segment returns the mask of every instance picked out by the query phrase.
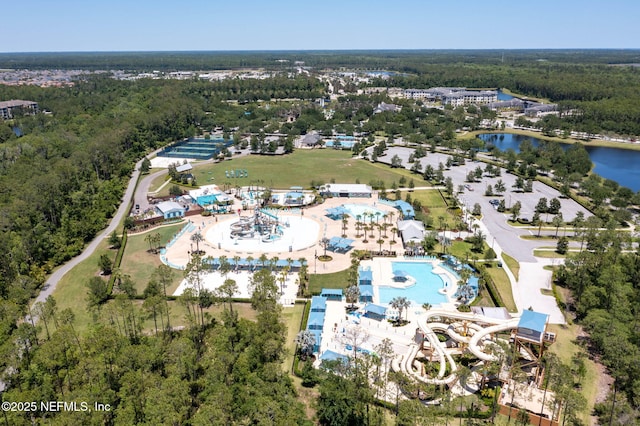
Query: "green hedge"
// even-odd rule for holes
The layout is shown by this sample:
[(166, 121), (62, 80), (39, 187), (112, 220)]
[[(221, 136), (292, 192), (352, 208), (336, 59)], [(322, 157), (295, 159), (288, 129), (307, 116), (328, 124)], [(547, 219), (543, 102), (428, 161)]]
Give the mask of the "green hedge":
[[(308, 301), (301, 302), (306, 304), (305, 305), (303, 312), (299, 329), (299, 331), (305, 330), (307, 325), (308, 317), (311, 305), (310, 300), (306, 300)], [(299, 358), (297, 355), (297, 346), (296, 349), (296, 353), (293, 357), (293, 362), (291, 371), (296, 377), (301, 377), (301, 372), (298, 367), (299, 363)]]
[(492, 300), (494, 304), (498, 307), (506, 307), (502, 299), (500, 294), (495, 286), (493, 279), (487, 271), (485, 265), (480, 265), (479, 269), (481, 276), (484, 281), (485, 285)]
[[(112, 268), (120, 268), (126, 245), (127, 241), (127, 233), (126, 229), (123, 229), (123, 234), (120, 246), (116, 255), (114, 263)], [(115, 274), (112, 273), (109, 279), (108, 284), (108, 293), (109, 297), (112, 293), (115, 280)]]

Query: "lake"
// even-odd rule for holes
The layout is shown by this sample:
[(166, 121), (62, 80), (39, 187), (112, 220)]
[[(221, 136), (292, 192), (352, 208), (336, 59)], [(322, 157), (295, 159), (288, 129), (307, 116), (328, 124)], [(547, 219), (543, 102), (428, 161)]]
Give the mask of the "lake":
[(515, 97), (504, 93), (500, 90), (498, 90), (497, 96), (497, 100), (500, 101), (510, 100), (514, 98)]
[[(636, 151), (617, 148), (590, 146), (586, 144), (584, 145), (590, 156), (591, 160), (594, 164), (594, 172), (603, 177), (617, 182), (622, 186), (628, 187), (634, 191), (640, 191), (640, 151)], [(506, 133), (504, 134), (482, 134), (478, 136), (482, 140), (495, 146), (504, 151), (511, 149), (518, 152), (521, 141), (528, 139), (531, 141), (532, 145), (537, 147), (541, 140), (533, 137)], [(570, 144), (561, 144), (565, 150)]]

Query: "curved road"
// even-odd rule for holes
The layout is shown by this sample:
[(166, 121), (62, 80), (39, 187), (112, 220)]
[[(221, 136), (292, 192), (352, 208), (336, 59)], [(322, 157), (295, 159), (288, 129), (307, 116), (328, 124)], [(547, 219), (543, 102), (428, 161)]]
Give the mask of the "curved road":
[[(132, 199), (135, 204), (139, 204), (141, 212), (148, 207), (147, 194), (152, 181), (162, 174), (167, 173), (167, 169), (163, 169), (144, 177), (136, 188), (140, 174), (140, 168), (144, 157), (136, 163), (136, 164), (123, 197), (122, 202), (107, 227), (94, 238), (84, 249), (82, 253), (62, 265), (51, 274), (47, 279), (32, 306), (40, 302), (44, 303), (47, 297), (53, 293), (57, 285), (64, 275), (81, 262), (87, 259), (96, 249), (102, 240), (108, 237), (118, 226), (122, 220), (129, 212), (129, 203)], [(25, 316), (25, 321), (35, 323), (39, 318), (34, 314)], [(247, 155), (249, 152), (241, 152), (231, 151), (237, 156)], [(159, 149), (145, 156), (148, 158), (152, 157), (162, 149)], [(198, 164), (205, 164), (214, 162), (214, 158), (206, 161), (198, 162)]]
[[(84, 249), (81, 254), (78, 255), (59, 267), (49, 276), (35, 300), (34, 305), (40, 302), (44, 303), (47, 297), (51, 295), (59, 282), (64, 275), (81, 262), (88, 258), (96, 249), (102, 240), (108, 237), (117, 228), (124, 216), (128, 214), (129, 208), (129, 201), (132, 200), (136, 186), (140, 173), (140, 167), (143, 160), (139, 160), (136, 164), (125, 192), (123, 196), (121, 204), (106, 228), (95, 237)], [(27, 315), (24, 321), (37, 322), (38, 318), (35, 314), (33, 316)]]

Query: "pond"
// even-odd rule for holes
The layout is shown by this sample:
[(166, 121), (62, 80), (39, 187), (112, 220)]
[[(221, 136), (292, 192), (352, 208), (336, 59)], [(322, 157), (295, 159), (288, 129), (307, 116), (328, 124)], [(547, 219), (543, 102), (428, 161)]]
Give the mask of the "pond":
[[(584, 144), (594, 165), (594, 172), (603, 177), (617, 182), (622, 186), (629, 188), (636, 192), (640, 190), (640, 151), (629, 150), (618, 148), (590, 146)], [(503, 151), (510, 149), (519, 152), (519, 144), (526, 139), (530, 140), (533, 146), (539, 146), (541, 140), (535, 137), (506, 133), (504, 134), (481, 134), (478, 137), (487, 143), (491, 144)], [(570, 144), (561, 144), (564, 149), (568, 148)]]

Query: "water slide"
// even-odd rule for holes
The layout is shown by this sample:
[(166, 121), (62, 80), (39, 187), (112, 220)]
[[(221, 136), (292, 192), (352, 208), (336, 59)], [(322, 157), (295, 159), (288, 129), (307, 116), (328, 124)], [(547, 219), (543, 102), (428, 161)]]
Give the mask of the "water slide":
[(278, 221), (278, 216), (265, 210), (266, 209), (261, 209), (260, 212), (265, 215), (277, 221)]
[[(418, 325), (421, 329), (428, 337), (427, 330), (432, 327), (427, 321), (433, 317), (445, 317), (469, 322), (469, 328), (473, 329), (475, 332), (471, 338), (462, 336), (455, 332), (454, 326), (446, 330), (448, 335), (457, 342), (467, 343), (469, 351), (478, 358), (484, 361), (496, 361), (496, 357), (481, 350), (479, 345), (480, 341), (488, 335), (517, 328), (519, 322), (519, 318), (507, 319), (501, 319), (489, 317), (472, 313), (467, 313), (438, 309), (433, 309), (428, 311), (425, 315), (418, 318)], [(479, 327), (478, 323), (490, 324), (489, 328)]]
[[(496, 357), (481, 350), (480, 342), (491, 334), (517, 328), (520, 318), (506, 319), (498, 319), (475, 314), (438, 309), (432, 309), (418, 319), (418, 325), (424, 333), (432, 348), (438, 355), (440, 360), (440, 368), (436, 378), (428, 378), (424, 377), (413, 369), (412, 364), (419, 350), (418, 345), (412, 344), (406, 357), (392, 362), (392, 367), (397, 371), (402, 371), (424, 382), (434, 384), (452, 384), (456, 379), (457, 366), (453, 358), (440, 341), (433, 330), (439, 330), (443, 331), (456, 342), (467, 344), (470, 352), (476, 357), (483, 361), (496, 361)], [(428, 320), (433, 317), (444, 317), (466, 322), (468, 324), (458, 323), (449, 324), (438, 322), (429, 323)], [(474, 331), (471, 336), (463, 336), (455, 330), (462, 326)], [(451, 375), (444, 377), (447, 361), (451, 367)], [(478, 323), (489, 324), (489, 327), (482, 327)]]

